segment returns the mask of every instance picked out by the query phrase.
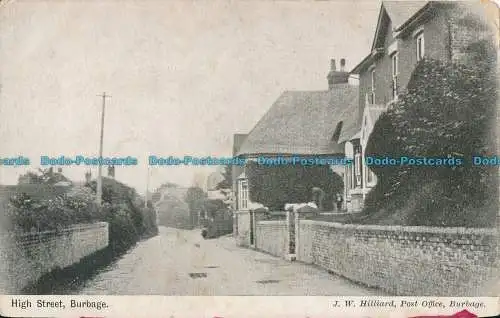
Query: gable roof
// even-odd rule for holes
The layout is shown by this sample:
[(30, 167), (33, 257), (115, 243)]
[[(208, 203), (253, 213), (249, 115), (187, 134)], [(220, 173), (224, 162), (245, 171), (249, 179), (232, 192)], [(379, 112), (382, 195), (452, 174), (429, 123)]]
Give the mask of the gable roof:
[(399, 31), (420, 12), (426, 8), (430, 2), (428, 1), (383, 1), (380, 8), (377, 25), (372, 46), (372, 51), (376, 49), (379, 37), (384, 31), (384, 18), (388, 17), (392, 23), (392, 31)]
[(343, 148), (332, 138), (339, 123), (343, 122), (339, 139), (343, 137), (348, 130), (357, 123), (352, 123), (353, 118), (357, 117), (358, 107), (358, 87), (350, 84), (337, 84), (329, 91), (286, 91), (277, 99), (270, 109), (260, 120), (248, 135), (238, 153), (240, 155), (279, 154), (313, 155), (328, 154), (338, 154), (343, 153)]
[(248, 135), (249, 134), (234, 134), (233, 137), (233, 149), (232, 153), (234, 157), (238, 152), (241, 147), (241, 146)]
[(378, 19), (374, 35), (370, 53), (357, 65), (351, 71), (352, 74), (359, 74), (364, 67), (371, 62), (376, 54), (379, 47), (378, 43), (382, 40), (385, 30), (384, 28), (389, 18), (392, 24), (393, 31), (400, 31), (418, 16), (422, 12), (429, 8), (432, 2), (433, 1), (383, 1), (379, 10)]

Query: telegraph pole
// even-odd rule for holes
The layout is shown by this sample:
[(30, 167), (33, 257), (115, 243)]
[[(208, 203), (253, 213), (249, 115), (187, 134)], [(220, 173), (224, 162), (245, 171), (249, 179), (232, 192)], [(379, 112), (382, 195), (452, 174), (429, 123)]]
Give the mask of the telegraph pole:
[[(110, 98), (112, 96), (107, 95), (104, 91), (102, 95), (96, 95), (102, 97), (102, 106), (100, 134), (99, 159), (100, 158), (102, 158), (103, 152), (103, 136), (104, 128), (105, 108), (106, 98)], [(100, 163), (98, 167), (97, 189), (97, 202), (98, 206), (102, 206), (102, 166)]]
[(149, 163), (147, 167), (147, 171), (146, 188), (145, 203), (144, 208), (146, 208), (148, 207), (149, 191), (149, 186), (150, 170)]

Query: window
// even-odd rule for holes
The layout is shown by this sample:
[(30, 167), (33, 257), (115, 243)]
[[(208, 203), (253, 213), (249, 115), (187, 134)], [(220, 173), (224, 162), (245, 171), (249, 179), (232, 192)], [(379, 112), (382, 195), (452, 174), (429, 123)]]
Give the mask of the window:
[(331, 140), (335, 142), (337, 142), (340, 136), (340, 134), (342, 130), (343, 123), (342, 121), (337, 124), (334, 134), (332, 136)]
[(398, 96), (398, 53), (396, 52), (391, 56), (392, 74), (392, 96), (393, 100), (397, 100)]
[(375, 104), (375, 70), (372, 70), (371, 73), (371, 91), (370, 102), (371, 104)]
[(358, 151), (355, 155), (355, 184), (356, 186), (360, 186), (361, 184), (361, 155)]
[(424, 37), (424, 33), (422, 32), (421, 32), (417, 34), (416, 39), (416, 54), (417, 62), (423, 59), (425, 51)]
[(372, 170), (367, 166), (366, 169), (366, 178), (367, 184), (369, 184), (373, 183), (374, 179), (374, 174)]
[(241, 210), (247, 209), (248, 207), (248, 181), (246, 180), (242, 180), (240, 181), (239, 192), (238, 208)]
[(353, 189), (354, 187), (353, 179), (354, 179), (353, 175), (353, 171), (352, 164), (350, 164), (346, 166), (346, 180), (347, 186), (346, 184), (347, 189)]

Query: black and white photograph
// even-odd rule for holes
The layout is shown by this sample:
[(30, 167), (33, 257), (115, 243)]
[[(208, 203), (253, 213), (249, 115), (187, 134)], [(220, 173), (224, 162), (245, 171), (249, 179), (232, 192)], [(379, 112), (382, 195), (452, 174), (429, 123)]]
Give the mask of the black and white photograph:
[[(0, 295), (242, 296), (477, 297), (499, 297), (500, 154), (499, 149), (498, 81), (499, 7), (492, 1), (319, 1), (1, 0), (0, 13)], [(20, 298), (11, 305), (20, 309), (31, 305)], [(456, 311), (475, 305), (456, 304)], [(383, 306), (374, 299), (369, 307)], [(83, 301), (71, 307), (89, 305)]]

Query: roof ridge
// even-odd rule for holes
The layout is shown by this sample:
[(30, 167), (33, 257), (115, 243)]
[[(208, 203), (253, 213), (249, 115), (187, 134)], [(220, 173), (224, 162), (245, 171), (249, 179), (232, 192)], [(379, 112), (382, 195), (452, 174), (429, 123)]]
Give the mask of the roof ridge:
[(248, 132), (246, 137), (245, 138), (245, 139), (241, 144), (236, 154), (237, 155), (238, 155), (242, 152), (240, 151), (246, 147), (244, 147), (248, 141), (248, 138), (260, 123), (266, 118), (277, 102), (279, 100), (287, 93), (290, 91), (284, 90), (279, 96), (272, 104), (264, 114), (264, 115), (260, 117), (260, 118), (255, 124), (252, 129)]

